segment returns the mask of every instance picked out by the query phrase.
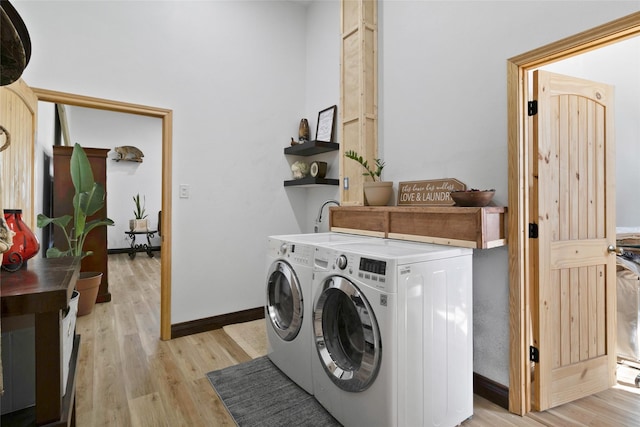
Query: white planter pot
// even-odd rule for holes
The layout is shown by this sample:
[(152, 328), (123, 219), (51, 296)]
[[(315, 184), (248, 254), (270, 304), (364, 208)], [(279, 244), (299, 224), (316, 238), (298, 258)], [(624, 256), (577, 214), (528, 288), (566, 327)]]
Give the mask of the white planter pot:
[(148, 229), (148, 220), (146, 219), (134, 219), (129, 221), (130, 229), (131, 231), (138, 232), (146, 232)]

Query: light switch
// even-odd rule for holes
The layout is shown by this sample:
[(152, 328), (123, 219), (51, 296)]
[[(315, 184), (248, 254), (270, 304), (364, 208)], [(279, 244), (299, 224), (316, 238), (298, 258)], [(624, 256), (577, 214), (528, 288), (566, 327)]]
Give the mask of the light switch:
[(179, 197), (184, 199), (188, 199), (190, 196), (190, 192), (189, 185), (185, 184), (181, 184), (180, 186), (179, 184)]

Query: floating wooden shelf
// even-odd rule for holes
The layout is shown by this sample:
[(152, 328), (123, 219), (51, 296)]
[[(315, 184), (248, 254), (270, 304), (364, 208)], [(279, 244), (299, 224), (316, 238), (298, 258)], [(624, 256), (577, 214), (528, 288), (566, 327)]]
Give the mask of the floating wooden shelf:
[(284, 181), (284, 186), (287, 187), (297, 186), (300, 187), (310, 187), (324, 185), (332, 185), (337, 186), (339, 182), (339, 179), (322, 178), (306, 177), (300, 179)]
[(332, 151), (335, 151), (339, 149), (339, 144), (332, 142), (313, 141), (309, 141), (302, 144), (295, 145), (288, 147), (284, 148), (284, 154), (288, 155), (309, 156)]
[(404, 240), (481, 249), (487, 249), (506, 245), (506, 220), (505, 215), (507, 208), (495, 206), (485, 207), (369, 207), (329, 207), (330, 217), (329, 222), (331, 231), (343, 232)]

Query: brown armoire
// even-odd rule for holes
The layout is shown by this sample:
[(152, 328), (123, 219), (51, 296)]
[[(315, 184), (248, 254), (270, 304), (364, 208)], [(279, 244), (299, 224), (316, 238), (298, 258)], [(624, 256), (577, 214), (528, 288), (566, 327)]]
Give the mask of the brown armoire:
[[(53, 194), (53, 216), (58, 217), (66, 214), (73, 215), (73, 199), (75, 192), (70, 173), (70, 162), (73, 146), (53, 146), (54, 161)], [(94, 271), (103, 272), (102, 280), (96, 301), (98, 303), (111, 301), (111, 295), (108, 288), (107, 247), (107, 227), (97, 227), (88, 234), (85, 243), (84, 250), (93, 252), (93, 254), (82, 259), (81, 271)], [(106, 160), (109, 149), (83, 147), (91, 165), (95, 181), (102, 184), (107, 192), (106, 173)], [(60, 229), (54, 229), (54, 246), (62, 248), (66, 247), (66, 241)], [(87, 219), (107, 218), (107, 204), (105, 199), (104, 207), (94, 215)]]

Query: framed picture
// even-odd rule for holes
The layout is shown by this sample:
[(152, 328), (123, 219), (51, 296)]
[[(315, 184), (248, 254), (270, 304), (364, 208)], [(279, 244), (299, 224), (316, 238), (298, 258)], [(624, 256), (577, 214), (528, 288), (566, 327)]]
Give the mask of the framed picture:
[(326, 142), (333, 142), (334, 128), (334, 122), (335, 124), (337, 106), (335, 105), (319, 112), (318, 119), (315, 141)]

